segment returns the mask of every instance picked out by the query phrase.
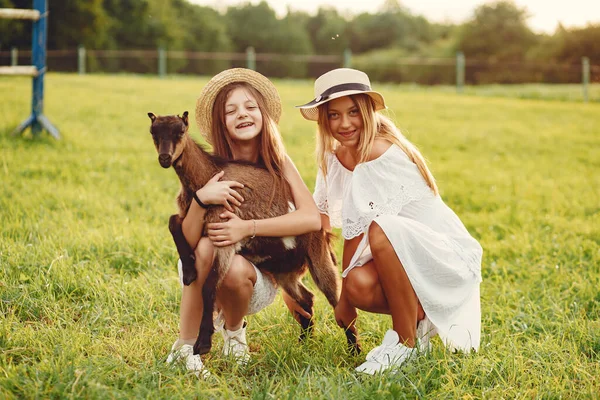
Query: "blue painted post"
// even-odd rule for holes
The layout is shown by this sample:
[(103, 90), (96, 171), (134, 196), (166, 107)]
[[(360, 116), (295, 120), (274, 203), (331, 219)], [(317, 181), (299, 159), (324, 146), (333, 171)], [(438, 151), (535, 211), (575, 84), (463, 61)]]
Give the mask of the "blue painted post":
[(11, 48), (11, 66), (17, 66), (18, 64), (18, 50), (16, 47), (12, 47), (14, 48)]
[(44, 128), (56, 139), (60, 138), (59, 132), (43, 114), (44, 77), (46, 70), (46, 49), (47, 27), (47, 0), (33, 0), (33, 6), (40, 14), (40, 18), (33, 23), (32, 44), (32, 64), (37, 68), (37, 75), (33, 77), (32, 98), (32, 114), (16, 128), (15, 132), (20, 133), (31, 125), (32, 134), (36, 135)]
[(43, 129), (37, 117), (43, 114), (43, 97), (45, 68), (46, 50), (47, 18), (46, 19), (47, 5), (47, 0), (34, 0), (34, 8), (40, 12), (40, 19), (33, 24), (32, 45), (32, 64), (38, 69), (38, 74), (33, 79), (32, 112), (34, 119), (31, 126), (32, 134), (37, 134)]

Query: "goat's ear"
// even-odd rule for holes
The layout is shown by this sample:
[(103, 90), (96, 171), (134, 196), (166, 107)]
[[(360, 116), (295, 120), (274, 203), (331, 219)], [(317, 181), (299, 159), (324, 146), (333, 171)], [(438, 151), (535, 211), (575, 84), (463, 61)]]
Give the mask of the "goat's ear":
[(188, 111), (184, 111), (183, 115), (184, 116), (180, 117), (186, 126), (188, 125)]
[(155, 121), (157, 117), (156, 116), (156, 115), (150, 112), (148, 112), (148, 116), (151, 120), (153, 122)]

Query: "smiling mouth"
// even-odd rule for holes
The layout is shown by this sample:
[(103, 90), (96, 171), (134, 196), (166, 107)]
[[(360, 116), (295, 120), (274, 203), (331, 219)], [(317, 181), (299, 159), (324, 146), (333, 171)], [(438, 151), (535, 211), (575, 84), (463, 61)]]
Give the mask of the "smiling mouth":
[(356, 130), (352, 130), (354, 131), (344, 132), (338, 132), (339, 135), (345, 137), (346, 137), (350, 136), (356, 132)]
[(240, 129), (249, 127), (254, 125), (253, 123), (247, 122), (248, 123), (243, 123), (236, 126), (237, 129)]

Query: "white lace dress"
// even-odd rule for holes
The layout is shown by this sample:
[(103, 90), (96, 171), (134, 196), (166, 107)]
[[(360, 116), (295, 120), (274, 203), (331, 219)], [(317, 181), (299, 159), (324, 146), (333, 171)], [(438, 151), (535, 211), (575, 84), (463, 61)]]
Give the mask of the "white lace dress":
[[(344, 239), (350, 239), (367, 232), (373, 220), (381, 227), (392, 244), (407, 274), (425, 312), (438, 331), (441, 338), (449, 348), (467, 350), (479, 348), (481, 327), (480, 294), (482, 247), (468, 232), (458, 217), (443, 201), (440, 197), (433, 194), (416, 166), (399, 146), (393, 145), (377, 159), (356, 166), (354, 171), (347, 170), (332, 153), (327, 157), (327, 180), (320, 169), (317, 176), (314, 198), (320, 212), (328, 215), (332, 226), (341, 228)], [(372, 259), (368, 238), (365, 234), (343, 276)]]

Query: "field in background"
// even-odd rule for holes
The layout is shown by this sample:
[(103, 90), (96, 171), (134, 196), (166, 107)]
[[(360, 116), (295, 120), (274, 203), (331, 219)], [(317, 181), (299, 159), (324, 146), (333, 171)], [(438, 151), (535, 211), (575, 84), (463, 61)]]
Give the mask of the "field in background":
[[(474, 85), (464, 86), (462, 92), (465, 95), (470, 95), (486, 97), (502, 97), (519, 99), (584, 102), (584, 93), (582, 84), (533, 84), (520, 84), (502, 85), (498, 84), (488, 85)], [(420, 91), (450, 93), (457, 93), (456, 86), (439, 85), (429, 86), (406, 84), (398, 86), (406, 91)], [(587, 94), (589, 102), (600, 102), (600, 84), (589, 84)]]
[[(390, 85), (375, 86), (385, 96), (392, 117), (427, 158), (445, 199), (484, 248), (482, 295), (483, 335), (481, 351), (475, 355), (451, 354), (436, 340), (431, 356), (421, 357), (395, 374), (373, 377), (357, 376), (352, 370), (365, 357), (351, 357), (345, 352), (343, 335), (322, 295), (317, 293), (317, 327), (310, 342), (298, 346), (298, 329), (279, 297), (274, 305), (248, 320), (252, 359), (247, 368), (237, 368), (220, 356), (220, 337), (206, 362), (215, 378), (201, 382), (181, 368), (170, 368), (164, 361), (178, 330), (179, 290), (175, 266), (176, 251), (167, 228), (167, 217), (174, 212), (178, 183), (174, 172), (160, 168), (148, 130), (148, 111), (158, 114), (194, 113), (196, 98), (208, 78), (181, 77), (164, 79), (131, 75), (120, 76), (49, 74), (46, 83), (45, 115), (59, 128), (64, 139), (11, 137), (9, 132), (29, 114), (31, 83), (27, 78), (0, 78), (0, 349), (0, 393), (2, 398), (184, 398), (370, 398), (427, 397), (434, 398), (597, 397), (600, 387), (600, 104), (476, 96), (470, 87), (460, 97), (448, 88), (429, 89)], [(287, 149), (310, 189), (314, 184), (314, 125), (302, 119), (293, 106), (312, 99), (312, 84), (307, 81), (275, 80), (284, 103), (281, 127)], [(389, 317), (359, 313), (359, 329), (365, 351), (378, 344), (390, 323)], [(569, 97), (573, 90), (547, 86), (539, 90), (553, 97)], [(495, 87), (488, 92), (509, 96), (515, 87)], [(192, 117), (192, 136), (200, 137)]]

